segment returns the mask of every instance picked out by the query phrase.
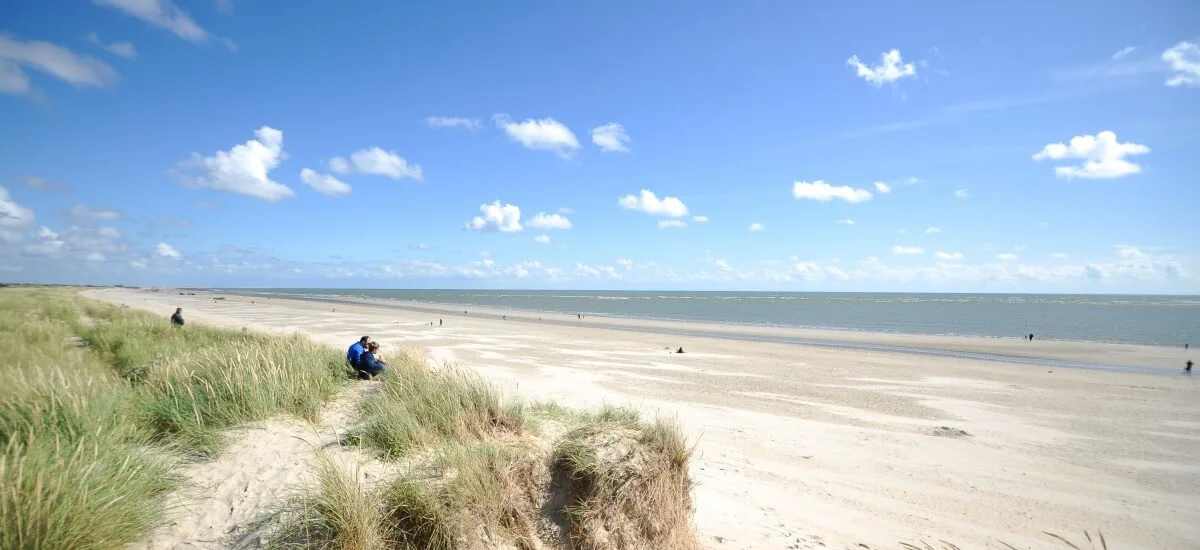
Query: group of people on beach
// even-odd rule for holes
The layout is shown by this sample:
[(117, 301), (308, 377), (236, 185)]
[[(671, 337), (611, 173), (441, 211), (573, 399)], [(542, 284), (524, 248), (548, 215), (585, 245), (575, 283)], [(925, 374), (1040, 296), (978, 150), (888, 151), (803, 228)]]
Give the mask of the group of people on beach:
[(347, 353), (347, 361), (354, 369), (360, 379), (370, 379), (386, 371), (387, 366), (378, 353), (380, 346), (368, 336), (364, 335), (350, 346)]

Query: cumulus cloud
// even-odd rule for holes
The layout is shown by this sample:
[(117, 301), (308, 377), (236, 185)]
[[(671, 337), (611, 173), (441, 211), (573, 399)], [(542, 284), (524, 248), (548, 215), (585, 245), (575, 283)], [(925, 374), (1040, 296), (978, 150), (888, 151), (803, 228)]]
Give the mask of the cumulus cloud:
[(709, 217), (707, 216), (702, 216), (698, 215), (692, 217), (692, 221), (696, 223), (708, 223), (709, 221)]
[(31, 209), (24, 207), (17, 203), (11, 198), (7, 189), (0, 187), (0, 227), (25, 227), (31, 225), (35, 222), (35, 217), (34, 213)]
[(873, 66), (869, 66), (861, 62), (856, 54), (846, 61), (848, 66), (855, 68), (857, 76), (877, 87), (885, 83), (894, 82), (902, 78), (916, 76), (915, 64), (910, 63), (904, 64), (899, 49), (893, 49), (881, 54), (880, 64)]
[(1113, 131), (1102, 131), (1095, 135), (1085, 135), (1073, 137), (1068, 144), (1050, 143), (1032, 157), (1036, 161), (1047, 159), (1055, 160), (1076, 159), (1084, 159), (1084, 164), (1076, 166), (1058, 166), (1054, 168), (1055, 174), (1062, 178), (1111, 179), (1142, 172), (1139, 165), (1125, 159), (1124, 157), (1149, 153), (1150, 149), (1146, 146), (1130, 142), (1120, 143)]
[(473, 132), (477, 131), (482, 127), (482, 123), (479, 119), (459, 117), (431, 116), (424, 119), (425, 123), (432, 128), (463, 128)]
[(767, 230), (764, 225), (755, 221), (754, 223), (750, 224), (747, 231), (755, 232), (759, 232)]
[(936, 234), (942, 232), (941, 228), (932, 226), (925, 228), (925, 233), (928, 234)]
[(168, 30), (181, 38), (194, 42), (203, 42), (209, 38), (209, 34), (202, 28), (185, 12), (169, 0), (92, 0), (99, 5), (113, 7), (145, 22)]
[(301, 169), (300, 177), (301, 181), (315, 190), (323, 194), (331, 196), (341, 196), (351, 193), (351, 187), (347, 184), (330, 175), (324, 174), (320, 174), (308, 168)]
[(878, 192), (882, 194), (886, 194), (891, 192), (891, 187), (884, 182), (880, 181), (876, 181), (878, 182), (874, 182), (874, 186)]
[(269, 172), (278, 166), (284, 157), (282, 131), (264, 125), (254, 133), (257, 138), (235, 146), (228, 151), (217, 151), (215, 155), (206, 157), (194, 152), (191, 158), (180, 163), (169, 172), (184, 185), (196, 188), (206, 188), (253, 197), (272, 202), (293, 196), (294, 190), (269, 178)]
[(855, 225), (856, 222), (852, 219), (845, 219), (839, 220), (835, 223), (839, 224), (846, 225)]
[(102, 253), (96, 252), (91, 252), (84, 256), (85, 261), (92, 262), (102, 262), (107, 261), (105, 257)]
[(625, 209), (644, 212), (648, 214), (671, 217), (682, 217), (688, 215), (688, 209), (682, 201), (675, 197), (665, 196), (661, 199), (648, 189), (642, 189), (638, 195), (628, 195), (620, 197), (618, 201), (620, 207)]
[(64, 249), (66, 242), (60, 238), (60, 235), (46, 226), (41, 226), (37, 234), (38, 241), (27, 245), (23, 249), (24, 253), (28, 255), (41, 256), (55, 256), (61, 253)]
[(950, 253), (941, 251), (937, 251), (934, 255), (937, 260), (946, 261), (958, 260), (962, 260), (965, 256), (960, 252), (956, 252)]
[(969, 195), (967, 189), (961, 188), (954, 192), (954, 197), (961, 199), (966, 199)]
[(23, 69), (33, 69), (47, 74), (78, 87), (105, 87), (117, 81), (117, 72), (103, 62), (91, 57), (78, 55), (66, 48), (45, 41), (18, 41), (0, 33), (0, 93), (27, 94), (33, 91), (29, 77)]
[(519, 232), (523, 230), (520, 220), (520, 208), (510, 204), (501, 204), (499, 200), (492, 203), (480, 205), (480, 210), (483, 215), (474, 217), (471, 221), (466, 224), (466, 229), (482, 231)]
[(386, 151), (379, 147), (375, 147), (357, 151), (351, 154), (349, 161), (341, 157), (331, 158), (328, 163), (332, 171), (341, 174), (355, 173), (386, 176), (397, 180), (408, 178), (419, 181), (423, 180), (423, 169), (418, 165), (412, 164), (392, 151)]
[(892, 253), (898, 255), (919, 255), (925, 252), (923, 248), (912, 246), (905, 246), (897, 245), (892, 247)]
[(72, 216), (78, 218), (87, 218), (109, 220), (117, 220), (122, 219), (123, 215), (120, 211), (101, 207), (92, 208), (82, 204), (76, 204), (69, 211)]
[(1121, 258), (1140, 258), (1148, 256), (1139, 247), (1128, 245), (1115, 245), (1115, 248)]
[(178, 259), (182, 257), (181, 253), (174, 247), (164, 242), (159, 242), (154, 249), (154, 254), (160, 257), (174, 259)]
[(591, 129), (592, 142), (600, 148), (602, 152), (629, 152), (628, 144), (631, 140), (625, 131), (624, 127), (618, 123), (610, 123)]
[(629, 259), (625, 258), (619, 258), (616, 262), (617, 264), (627, 270), (632, 269), (633, 265), (633, 261)]
[(519, 122), (513, 122), (508, 115), (498, 114), (493, 117), (498, 127), (505, 132), (512, 141), (516, 142), (529, 149), (552, 151), (563, 157), (568, 157), (581, 147), (577, 139), (568, 127), (552, 118), (534, 119), (529, 119)]
[(557, 213), (553, 214), (538, 213), (526, 223), (535, 228), (545, 230), (564, 230), (572, 228), (572, 224), (569, 219)]
[(551, 236), (543, 234), (536, 237), (534, 239), (535, 242), (541, 244), (551, 244)]
[(105, 44), (95, 32), (85, 35), (87, 41), (103, 48), (111, 53), (127, 59), (136, 59), (138, 55), (135, 48), (131, 42), (124, 41), (109, 43)]
[(677, 228), (684, 228), (687, 226), (686, 222), (678, 220), (661, 220), (656, 224), (660, 229)]
[(1175, 87), (1184, 86), (1193, 87), (1200, 86), (1200, 45), (1186, 41), (1182, 41), (1162, 53), (1162, 59), (1168, 63), (1173, 74), (1166, 82), (1167, 86)]
[(871, 199), (872, 195), (868, 190), (861, 188), (853, 188), (849, 186), (833, 186), (820, 179), (810, 183), (806, 181), (795, 181), (793, 187), (793, 196), (797, 199), (803, 199), (827, 202), (836, 199), (842, 200), (852, 203), (857, 203)]

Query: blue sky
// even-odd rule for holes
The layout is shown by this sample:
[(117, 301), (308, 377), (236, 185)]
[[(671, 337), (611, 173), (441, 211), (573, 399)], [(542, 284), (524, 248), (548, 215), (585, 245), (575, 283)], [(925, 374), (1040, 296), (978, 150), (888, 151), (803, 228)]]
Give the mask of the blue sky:
[(674, 2), (532, 3), (266, 2), (259, 0), (49, 0), (0, 6), (0, 279), (7, 281), (150, 285), (444, 288), (551, 288), (1194, 293), (1200, 290), (1200, 190), (1200, 5), (1193, 2), (1109, 3), (1100, 11), (1089, 2), (924, 3)]

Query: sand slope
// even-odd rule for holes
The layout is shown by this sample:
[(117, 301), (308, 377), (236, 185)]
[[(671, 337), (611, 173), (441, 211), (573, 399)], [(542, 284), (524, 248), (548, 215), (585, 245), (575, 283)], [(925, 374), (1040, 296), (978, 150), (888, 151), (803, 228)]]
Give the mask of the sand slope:
[[(1114, 548), (1200, 548), (1200, 391), (1193, 380), (1182, 376), (1099, 372), (910, 354), (680, 336), (579, 325), (573, 316), (544, 315), (541, 323), (474, 313), (419, 311), (230, 296), (227, 300), (125, 289), (94, 291), (97, 296), (167, 314), (180, 305), (189, 319), (286, 332), (299, 331), (341, 347), (365, 333), (384, 343), (424, 345), (435, 359), (467, 365), (513, 392), (580, 407), (612, 401), (676, 415), (700, 445), (692, 467), (696, 488), (696, 523), (705, 543), (714, 548), (894, 548), (899, 541), (946, 540), (965, 548), (984, 547), (999, 538), (1016, 546), (1055, 547), (1042, 531), (1068, 535), (1100, 529)], [(1121, 364), (1183, 364), (1183, 350), (1048, 342), (1037, 344), (1046, 356), (1081, 354)], [(282, 473), (231, 457), (211, 465), (235, 474), (246, 468), (245, 480), (264, 478), (266, 486), (287, 486)], [(1017, 344), (984, 339), (953, 339), (925, 344), (985, 348)], [(269, 463), (286, 465), (302, 448), (280, 451)], [(221, 531), (216, 525), (197, 531), (195, 541)], [(878, 337), (906, 345), (918, 343), (890, 334)], [(218, 481), (230, 495), (238, 484)], [(246, 510), (259, 504), (246, 496)], [(688, 354), (669, 353), (682, 345)]]

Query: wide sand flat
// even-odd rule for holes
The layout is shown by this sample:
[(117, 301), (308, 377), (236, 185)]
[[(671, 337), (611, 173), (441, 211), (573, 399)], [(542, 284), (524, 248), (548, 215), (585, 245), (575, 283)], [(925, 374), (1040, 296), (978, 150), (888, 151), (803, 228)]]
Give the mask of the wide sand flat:
[[(1103, 531), (1111, 548), (1200, 548), (1200, 389), (1193, 380), (1176, 374), (1187, 357), (1182, 349), (1061, 342), (806, 331), (750, 327), (719, 327), (749, 338), (790, 337), (894, 345), (1160, 368), (1163, 374), (1119, 373), (905, 353), (668, 334), (713, 328), (679, 323), (588, 318), (471, 309), (471, 313), (431, 306), (385, 307), (229, 296), (218, 303), (202, 292), (194, 296), (126, 289), (91, 291), (90, 295), (167, 314), (181, 306), (188, 320), (285, 332), (298, 331), (343, 348), (364, 333), (387, 345), (416, 344), (428, 349), (432, 360), (456, 362), (525, 397), (579, 406), (628, 402), (648, 412), (675, 415), (699, 443), (693, 469), (696, 488), (696, 522), (705, 545), (717, 548), (895, 548), (899, 541), (946, 540), (965, 548), (981, 548), (998, 538), (1016, 546), (1055, 547), (1043, 530), (1079, 538), (1082, 530)], [(687, 353), (669, 353), (681, 345)]]

